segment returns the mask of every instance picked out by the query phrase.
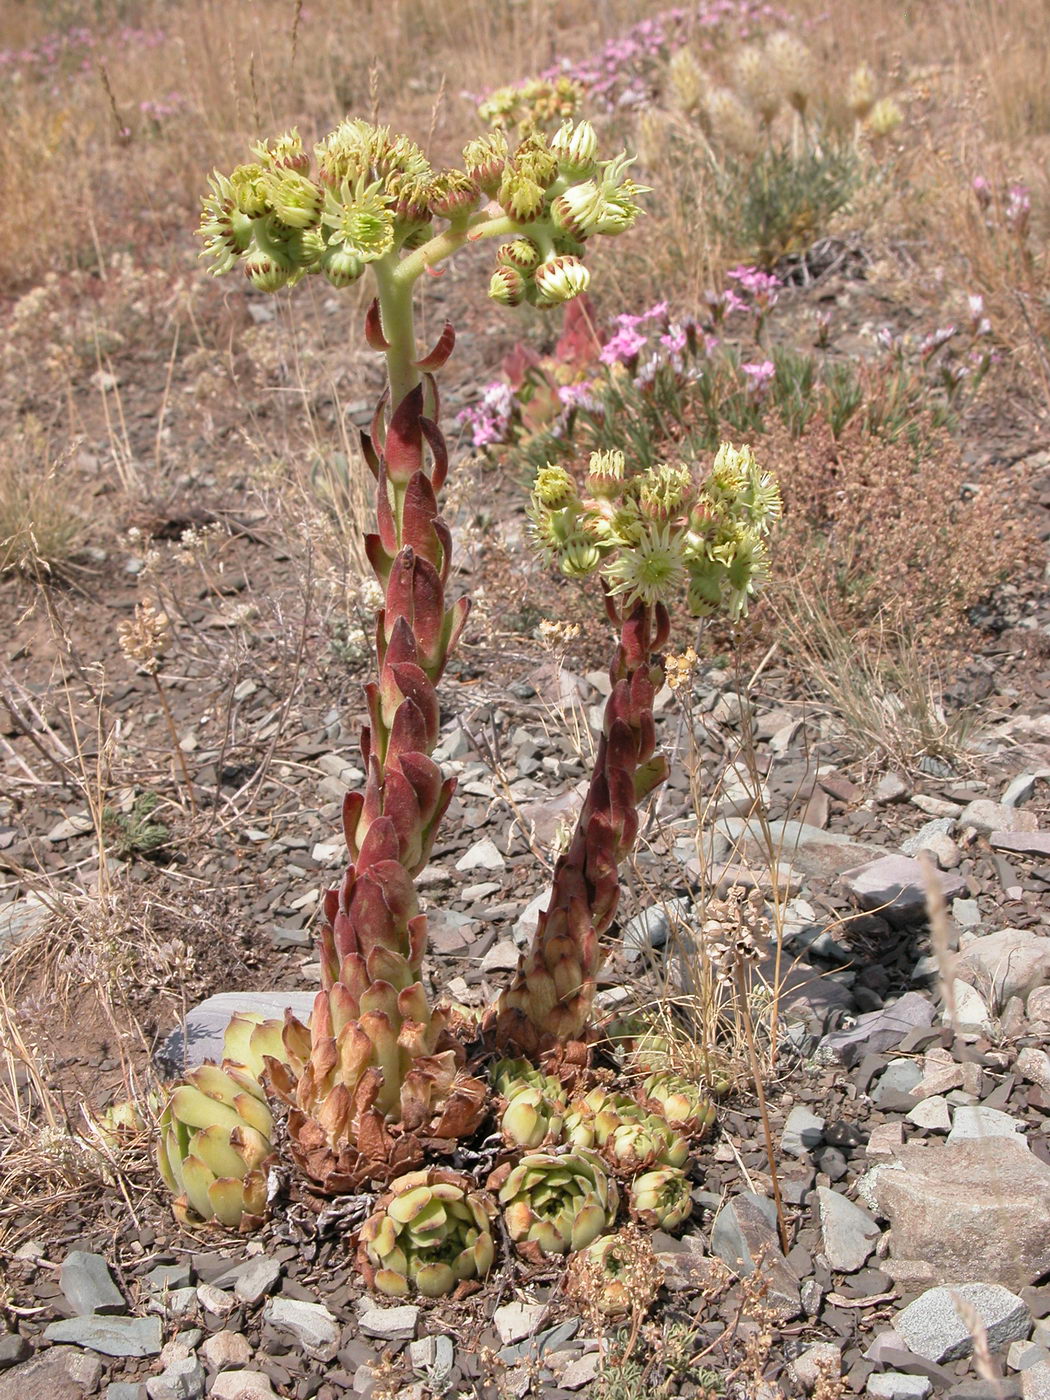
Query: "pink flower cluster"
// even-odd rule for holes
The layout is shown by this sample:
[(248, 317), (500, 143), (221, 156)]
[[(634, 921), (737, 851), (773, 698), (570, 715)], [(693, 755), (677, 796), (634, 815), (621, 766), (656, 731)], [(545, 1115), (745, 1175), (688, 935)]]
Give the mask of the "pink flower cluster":
[(506, 440), (514, 409), (514, 394), (511, 384), (497, 379), (486, 386), (478, 403), (463, 409), (457, 416), (456, 421), (469, 429), (473, 447), (482, 447)]
[(158, 124), (189, 108), (189, 100), (179, 92), (171, 92), (162, 100), (146, 100), (139, 103), (139, 110), (144, 116)]
[(153, 49), (162, 45), (167, 41), (167, 33), (160, 28), (146, 29), (124, 25), (105, 36), (81, 25), (61, 31), (52, 31), (32, 45), (20, 48), (0, 49), (0, 76), (14, 81), (54, 79), (60, 71), (89, 71), (94, 63), (90, 54), (105, 42), (117, 48)]
[(776, 304), (782, 284), (776, 276), (767, 273), (756, 267), (742, 265), (727, 272), (727, 277), (735, 281), (741, 290), (751, 297), (756, 306), (765, 312)]
[(607, 110), (648, 105), (656, 92), (661, 66), (695, 35), (701, 38), (703, 48), (710, 49), (733, 38), (743, 39), (769, 25), (789, 23), (784, 11), (762, 0), (710, 0), (695, 7), (673, 7), (636, 23), (619, 36), (607, 41), (593, 57), (553, 67), (541, 75), (548, 80), (567, 75), (584, 85), (592, 102)]

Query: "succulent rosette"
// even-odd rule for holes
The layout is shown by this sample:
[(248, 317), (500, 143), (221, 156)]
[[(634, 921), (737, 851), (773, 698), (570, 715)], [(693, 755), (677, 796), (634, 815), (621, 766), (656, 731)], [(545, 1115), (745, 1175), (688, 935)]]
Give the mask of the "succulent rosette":
[(562, 1100), (551, 1098), (539, 1088), (523, 1087), (510, 1098), (501, 1118), (500, 1131), (506, 1146), (517, 1149), (532, 1150), (561, 1141), (565, 1108)]
[(638, 1106), (632, 1103), (631, 1108), (619, 1110), (619, 1120), (614, 1127), (600, 1135), (598, 1144), (602, 1153), (615, 1171), (630, 1175), (658, 1164), (680, 1168), (688, 1158), (689, 1149), (687, 1140), (676, 1132), (659, 1116), (639, 1110)]
[(524, 1257), (535, 1263), (545, 1257), (582, 1249), (614, 1223), (619, 1205), (619, 1190), (598, 1155), (586, 1150), (557, 1155), (552, 1153), (527, 1154), (516, 1166), (506, 1163), (491, 1176), (489, 1186), (498, 1193), (508, 1234)]
[(678, 1228), (690, 1217), (693, 1207), (689, 1180), (680, 1168), (665, 1167), (642, 1173), (631, 1182), (629, 1190), (629, 1206), (632, 1216), (651, 1227), (672, 1230)]
[(670, 1127), (698, 1140), (705, 1136), (712, 1126), (715, 1116), (714, 1106), (701, 1091), (698, 1085), (682, 1076), (669, 1071), (661, 1071), (649, 1076), (641, 1087), (640, 1100), (651, 1111), (660, 1113)]
[(390, 1190), (378, 1200), (376, 1210), (360, 1229), (357, 1262), (368, 1286), (391, 1297), (404, 1297), (415, 1291), (427, 1297), (444, 1296), (466, 1281), (484, 1279), (492, 1266), (495, 1250), (491, 1227), (496, 1207), (489, 1194), (476, 1190), (470, 1178), (448, 1170), (432, 1168), (405, 1174), (391, 1183)]
[(161, 1176), (174, 1195), (173, 1210), (180, 1223), (193, 1226), (214, 1222), (243, 1232), (259, 1227), (267, 1211), (267, 1166), (272, 1153), (273, 1120), (261, 1085), (244, 1067), (225, 1060), (222, 1066), (206, 1063), (193, 1070), (173, 1090), (161, 1117), (157, 1156)]

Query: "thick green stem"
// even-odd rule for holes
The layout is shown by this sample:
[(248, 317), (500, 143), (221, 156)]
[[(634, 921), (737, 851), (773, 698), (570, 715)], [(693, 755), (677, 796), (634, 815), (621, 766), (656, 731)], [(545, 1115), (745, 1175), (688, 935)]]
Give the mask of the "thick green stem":
[(392, 275), (397, 282), (412, 285), (425, 270), (436, 265), (455, 252), (467, 242), (489, 237), (512, 236), (523, 231), (521, 225), (507, 215), (494, 216), (486, 211), (479, 211), (462, 223), (454, 223), (448, 228), (402, 259)]
[(374, 264), (374, 269), (379, 298), (382, 329), (388, 345), (386, 352), (391, 411), (395, 409), (420, 381), (420, 373), (415, 364), (418, 353), (415, 341), (413, 309), (414, 281), (401, 279), (397, 276), (398, 264), (394, 253)]

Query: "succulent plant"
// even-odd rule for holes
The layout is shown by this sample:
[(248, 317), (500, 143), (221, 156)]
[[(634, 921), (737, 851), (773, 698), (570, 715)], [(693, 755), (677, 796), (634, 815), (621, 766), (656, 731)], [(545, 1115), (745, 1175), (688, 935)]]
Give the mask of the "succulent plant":
[(523, 1087), (510, 1098), (502, 1115), (500, 1127), (502, 1138), (509, 1148), (532, 1150), (561, 1141), (565, 1107), (562, 1100), (551, 1098), (540, 1088)]
[(524, 1059), (500, 1059), (493, 1066), (490, 1072), (492, 1083), (497, 1092), (508, 1100), (525, 1088), (539, 1089), (550, 1098), (557, 1099), (564, 1097), (561, 1081), (555, 1076), (546, 1074)]
[(670, 1127), (697, 1141), (705, 1136), (714, 1122), (715, 1114), (714, 1106), (704, 1095), (697, 1084), (670, 1071), (662, 1071), (647, 1077), (640, 1091), (641, 1102), (652, 1111), (660, 1113)]
[(267, 1212), (267, 1162), (271, 1155), (272, 1118), (260, 1083), (242, 1067), (226, 1060), (221, 1066), (207, 1063), (190, 1072), (173, 1091), (161, 1117), (157, 1159), (162, 1178), (175, 1196), (173, 1209), (177, 1219), (188, 1225), (216, 1222), (245, 1232), (258, 1227)]
[(516, 1166), (506, 1163), (492, 1174), (488, 1186), (498, 1192), (508, 1233), (523, 1256), (536, 1263), (544, 1256), (564, 1254), (584, 1247), (614, 1223), (619, 1205), (619, 1192), (599, 1156), (586, 1150), (559, 1155), (544, 1153), (526, 1155)]
[(691, 1216), (693, 1205), (688, 1178), (680, 1168), (664, 1167), (643, 1173), (631, 1182), (629, 1190), (629, 1206), (633, 1216), (652, 1228), (675, 1229)]
[(360, 1231), (357, 1261), (368, 1285), (389, 1296), (404, 1297), (415, 1291), (429, 1298), (450, 1293), (459, 1282), (486, 1277), (495, 1256), (491, 1225), (496, 1205), (489, 1194), (477, 1191), (469, 1178), (447, 1170), (431, 1168), (402, 1175), (394, 1181)]
[(565, 1117), (563, 1132), (564, 1141), (573, 1148), (590, 1149), (600, 1144), (621, 1121), (620, 1109), (635, 1110), (637, 1105), (625, 1095), (611, 1092), (600, 1086), (588, 1092), (586, 1096), (571, 1103)]
[(632, 1103), (632, 1110), (620, 1110), (617, 1125), (600, 1133), (598, 1145), (601, 1151), (614, 1170), (630, 1175), (656, 1165), (681, 1167), (688, 1158), (688, 1140), (674, 1132), (664, 1120), (656, 1115), (641, 1111)]

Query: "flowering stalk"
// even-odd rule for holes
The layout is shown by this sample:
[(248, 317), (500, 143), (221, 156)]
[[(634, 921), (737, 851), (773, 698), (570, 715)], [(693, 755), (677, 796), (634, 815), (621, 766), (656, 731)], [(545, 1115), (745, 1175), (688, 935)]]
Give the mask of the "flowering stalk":
[(487, 1017), (487, 1029), (499, 1047), (534, 1056), (556, 1049), (572, 1060), (582, 1053), (564, 1048), (585, 1038), (602, 954), (600, 940), (613, 921), (619, 896), (618, 867), (635, 844), (639, 804), (666, 777), (666, 759), (656, 751), (653, 699), (665, 673), (651, 658), (666, 646), (670, 629), (666, 601), (686, 586), (690, 611), (697, 616), (722, 608), (738, 618), (768, 569), (764, 537), (781, 510), (778, 486), (756, 463), (748, 448), (737, 451), (724, 443), (702, 482), (686, 464), (663, 464), (631, 475), (622, 452), (593, 453), (582, 492), (565, 468), (547, 466), (538, 473), (529, 510), (535, 536), (551, 560), (570, 578), (600, 572), (610, 619), (620, 626), (620, 638), (610, 674), (612, 682), (591, 782), (570, 846), (555, 867), (550, 904), (540, 916), (532, 947), (520, 960), (516, 976)]
[(420, 977), (428, 930), (412, 881), (425, 864), (454, 787), (432, 758), (440, 727), (436, 686), (468, 615), (468, 599), (446, 605), (452, 539), (437, 502), (449, 466), (434, 378), (454, 346), (452, 326), (446, 326), (431, 354), (419, 358), (413, 324), (413, 293), (417, 278), (469, 242), (504, 237), (489, 291), (494, 300), (550, 307), (570, 300), (586, 287), (590, 274), (581, 257), (587, 237), (629, 228), (638, 211), (625, 157), (599, 164), (590, 124), (566, 122), (549, 140), (538, 131), (524, 137), (513, 151), (499, 131), (470, 142), (461, 169), (435, 172), (414, 142), (362, 121), (347, 119), (315, 147), (316, 173), (296, 131), (255, 147), (256, 162), (213, 177), (200, 228), (216, 273), (240, 265), (257, 290), (274, 291), (314, 274), (342, 288), (372, 269), (377, 295), (365, 319), (368, 344), (386, 355), (388, 385), (363, 444), (375, 483), (376, 530), (366, 537), (366, 553), (385, 597), (376, 619), (377, 680), (365, 686), (369, 717), (360, 739), (366, 786), (343, 800), (343, 829), (351, 864), (325, 899), (321, 949), (322, 982), (308, 1029), (287, 1014), (281, 1055), (266, 1058), (271, 1082), (288, 1104), (292, 1154), (322, 1191), (345, 1191), (397, 1176), (421, 1162), (425, 1141), (454, 1139), (473, 1132), (484, 1110), (484, 1086), (463, 1071), (463, 1052), (427, 1001)]

